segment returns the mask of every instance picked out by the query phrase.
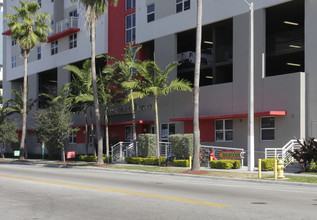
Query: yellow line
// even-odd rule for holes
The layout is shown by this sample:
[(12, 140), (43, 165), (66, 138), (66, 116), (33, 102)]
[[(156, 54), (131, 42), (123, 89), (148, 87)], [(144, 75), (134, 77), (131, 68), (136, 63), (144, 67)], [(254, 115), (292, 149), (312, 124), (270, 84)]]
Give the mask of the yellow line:
[(110, 192), (117, 193), (132, 195), (146, 197), (155, 198), (173, 201), (192, 204), (198, 205), (215, 207), (219, 208), (226, 207), (232, 207), (231, 205), (227, 205), (212, 203), (194, 200), (180, 198), (167, 196), (158, 195), (146, 193), (137, 192), (125, 190), (113, 189), (108, 188), (98, 187), (83, 185), (68, 183), (52, 181), (22, 177), (4, 175), (0, 175), (0, 177), (5, 178), (13, 179), (22, 180), (33, 182), (43, 183), (62, 186), (72, 187), (76, 188), (93, 190)]

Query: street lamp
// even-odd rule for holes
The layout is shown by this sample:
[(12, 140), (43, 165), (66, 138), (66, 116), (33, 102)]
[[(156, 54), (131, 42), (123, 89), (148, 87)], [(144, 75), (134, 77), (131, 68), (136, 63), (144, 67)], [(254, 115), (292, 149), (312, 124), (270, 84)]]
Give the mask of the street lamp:
[(247, 0), (243, 0), (249, 5), (250, 17), (250, 56), (249, 65), (248, 95), (248, 170), (253, 172), (254, 168), (254, 4), (253, 2), (249, 3)]

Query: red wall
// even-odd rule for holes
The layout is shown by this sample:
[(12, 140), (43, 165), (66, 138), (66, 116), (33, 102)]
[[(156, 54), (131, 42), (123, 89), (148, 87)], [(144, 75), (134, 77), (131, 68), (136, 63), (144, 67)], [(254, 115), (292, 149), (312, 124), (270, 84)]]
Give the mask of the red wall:
[[(201, 142), (214, 142), (215, 139), (214, 134), (214, 120), (200, 120), (199, 123), (200, 130), (200, 134)], [(193, 133), (193, 121), (184, 121), (184, 133)]]

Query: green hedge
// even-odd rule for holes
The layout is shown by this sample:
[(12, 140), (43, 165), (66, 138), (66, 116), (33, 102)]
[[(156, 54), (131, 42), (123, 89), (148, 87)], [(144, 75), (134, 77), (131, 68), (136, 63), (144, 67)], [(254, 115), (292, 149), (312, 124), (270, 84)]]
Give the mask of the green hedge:
[(169, 136), (169, 140), (172, 151), (176, 158), (183, 159), (188, 159), (190, 155), (191, 157), (193, 154), (193, 134), (174, 134), (176, 135), (171, 135)]
[(274, 158), (272, 159), (262, 159), (261, 162), (261, 170), (264, 171), (273, 171), (274, 169), (274, 163), (275, 159)]
[[(125, 160), (128, 164), (135, 164), (152, 165), (158, 165), (159, 163), (159, 161), (156, 156), (152, 156), (148, 158), (136, 157), (126, 157)], [(161, 157), (161, 166), (164, 166), (165, 164), (166, 157)]]
[(317, 172), (317, 162), (311, 162), (309, 165), (308, 171), (311, 172)]
[(138, 157), (126, 157), (125, 159), (128, 164), (142, 164), (144, 159), (146, 158)]
[(189, 167), (189, 160), (174, 160), (173, 163), (174, 166), (179, 167)]
[[(97, 156), (89, 155), (80, 155), (79, 158), (80, 161), (93, 162), (97, 162), (98, 158)], [(107, 158), (105, 154), (103, 157), (104, 162), (107, 163)], [(110, 164), (112, 160), (111, 154), (109, 157)]]
[(239, 160), (214, 160), (210, 161), (210, 168), (221, 169), (237, 169), (241, 168), (241, 161)]
[(138, 136), (139, 150), (140, 152), (142, 157), (146, 158), (157, 155), (156, 154), (156, 135), (154, 134), (141, 134)]

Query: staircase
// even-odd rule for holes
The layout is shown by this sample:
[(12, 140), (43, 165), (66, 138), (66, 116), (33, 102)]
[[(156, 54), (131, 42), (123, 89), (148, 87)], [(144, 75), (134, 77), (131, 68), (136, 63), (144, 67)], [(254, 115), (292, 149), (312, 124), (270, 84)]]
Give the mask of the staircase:
[(280, 159), (283, 161), (285, 167), (286, 167), (295, 161), (294, 160), (294, 159), (289, 152), (290, 151), (294, 152), (295, 149), (299, 149), (300, 148), (300, 144), (296, 141), (298, 140), (292, 139), (294, 140), (290, 140), (284, 147), (280, 148), (265, 148), (265, 159), (275, 158)]

